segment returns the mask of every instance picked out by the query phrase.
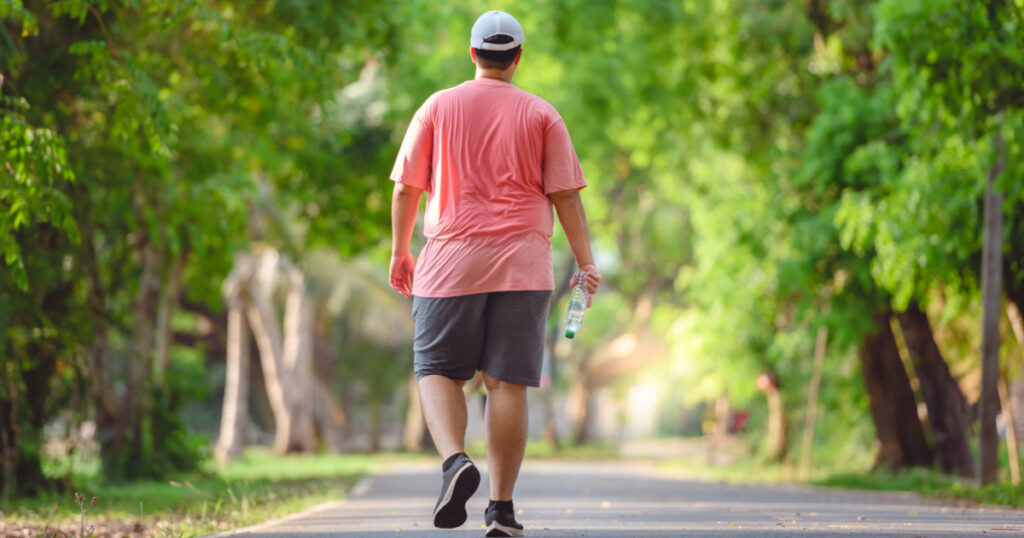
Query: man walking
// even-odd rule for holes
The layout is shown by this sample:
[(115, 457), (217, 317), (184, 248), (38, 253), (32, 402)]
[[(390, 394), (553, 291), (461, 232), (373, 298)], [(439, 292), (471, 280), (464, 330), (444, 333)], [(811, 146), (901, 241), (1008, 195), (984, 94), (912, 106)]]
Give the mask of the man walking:
[[(462, 385), (480, 370), (488, 394), (485, 415), (486, 453), (490, 482), (490, 502), (485, 512), (486, 536), (523, 536), (523, 527), (516, 520), (511, 498), (524, 454), (527, 434), (527, 386), (539, 387), (546, 323), (554, 286), (550, 240), (553, 230), (552, 205), (556, 209), (580, 270), (572, 281), (582, 277), (588, 291), (595, 294), (602, 279), (592, 256), (584, 211), (578, 191), (586, 185), (566, 127), (556, 110), (543, 100), (510, 84), (520, 60), (525, 37), (521, 25), (507, 12), (492, 11), (482, 14), (471, 29), (471, 55), (476, 65), (475, 79), (433, 94), (417, 111), (408, 129), (393, 170), (391, 287), (413, 299), (414, 363), (424, 417), (442, 460), (442, 489), (434, 511), (434, 526), (455, 529), (467, 520), (465, 505), (479, 485), (480, 473), (464, 452), (467, 411)], [(427, 241), (416, 262), (409, 249), (422, 192), (428, 192), (424, 229)]]

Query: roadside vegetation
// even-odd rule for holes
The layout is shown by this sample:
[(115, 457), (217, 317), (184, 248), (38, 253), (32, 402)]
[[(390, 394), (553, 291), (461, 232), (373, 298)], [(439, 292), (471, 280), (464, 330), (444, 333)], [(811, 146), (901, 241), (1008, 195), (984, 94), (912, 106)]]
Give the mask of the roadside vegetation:
[(907, 468), (894, 473), (883, 467), (871, 470), (869, 461), (830, 465), (816, 468), (809, 476), (803, 478), (793, 465), (767, 462), (762, 458), (751, 454), (726, 462), (711, 462), (701, 457), (669, 458), (657, 461), (657, 468), (669, 475), (688, 477), (701, 480), (743, 484), (797, 484), (811, 486), (859, 490), (905, 492), (948, 501), (1002, 506), (1018, 509), (1024, 508), (1024, 486), (1013, 484), (1006, 466), (1007, 451), (1001, 449), (999, 457), (1004, 470), (994, 483), (981, 487), (976, 479), (952, 476), (936, 468)]
[[(0, 535), (16, 535), (28, 528), (30, 536), (66, 535), (71, 536), (193, 536), (233, 529), (261, 522), (344, 497), (360, 479), (368, 473), (400, 464), (417, 464), (428, 461), (423, 456), (391, 453), (328, 455), (294, 455), (282, 458), (265, 449), (248, 449), (241, 458), (222, 465), (207, 461), (201, 470), (175, 475), (165, 480), (135, 480), (124, 483), (108, 483), (96, 474), (76, 475), (73, 491), (60, 494), (50, 493), (31, 499), (20, 499), (4, 507), (3, 519), (0, 523)], [(79, 496), (85, 499), (84, 506), (77, 502)]]
[(390, 174), (403, 132), (425, 98), (473, 77), (465, 39), (474, 19), (487, 8), (513, 11), (528, 33), (514, 84), (551, 102), (568, 127), (589, 185), (582, 193), (604, 283), (577, 338), (566, 340), (558, 327), (575, 261), (559, 231), (552, 238), (555, 283), (544, 383), (536, 401), (548, 444), (531, 444), (528, 457), (607, 459), (613, 440), (666, 437), (740, 438), (749, 447), (695, 459), (684, 442), (665, 464), (713, 476), (897, 488), (1019, 506), (1016, 440), (1024, 429), (1024, 0), (561, 0), (307, 2), (298, 0), (0, 0), (0, 502), (5, 526), (24, 522), (83, 535), (82, 520), (138, 522), (140, 534), (195, 533), (236, 526), (341, 495), (365, 473), (406, 457), (350, 455), (359, 452), (429, 450), (412, 364), (410, 303), (388, 288)]

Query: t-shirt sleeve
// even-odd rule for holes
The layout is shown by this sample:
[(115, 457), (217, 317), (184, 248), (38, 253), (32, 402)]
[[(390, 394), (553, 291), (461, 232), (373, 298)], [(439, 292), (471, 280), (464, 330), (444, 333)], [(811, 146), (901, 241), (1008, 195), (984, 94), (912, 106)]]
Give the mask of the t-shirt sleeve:
[(563, 120), (559, 117), (555, 117), (545, 130), (544, 141), (543, 174), (544, 195), (567, 190), (578, 190), (586, 187), (584, 176), (570, 137)]
[(426, 190), (430, 190), (432, 169), (433, 133), (432, 108), (433, 98), (426, 101), (415, 114), (407, 130), (390, 176), (390, 180)]

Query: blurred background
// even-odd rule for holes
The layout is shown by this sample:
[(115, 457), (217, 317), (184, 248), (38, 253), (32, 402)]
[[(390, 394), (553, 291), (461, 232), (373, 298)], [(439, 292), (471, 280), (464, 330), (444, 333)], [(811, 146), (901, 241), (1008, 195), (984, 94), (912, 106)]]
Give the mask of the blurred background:
[[(3, 513), (16, 522), (102, 509), (149, 527), (147, 513), (207, 530), (264, 516), (297, 498), (313, 499), (373, 468), (433, 459), (411, 378), (411, 304), (387, 287), (392, 160), (413, 112), (432, 93), (473, 77), (467, 41), (472, 23), (486, 9), (505, 9), (520, 20), (528, 36), (514, 84), (549, 101), (563, 114), (590, 186), (582, 192), (604, 284), (577, 338), (567, 341), (559, 330), (574, 262), (559, 230), (553, 239), (556, 283), (543, 388), (531, 392), (531, 457), (653, 459), (670, 468), (755, 479), (863, 485), (873, 481), (1021, 504), (1016, 440), (1023, 425), (1024, 267), (1024, 0), (735, 0), (357, 1), (1, 0), (0, 15), (0, 451)], [(469, 446), (482, 451), (481, 394), (471, 388)], [(96, 492), (98, 505), (70, 501), (72, 491)]]

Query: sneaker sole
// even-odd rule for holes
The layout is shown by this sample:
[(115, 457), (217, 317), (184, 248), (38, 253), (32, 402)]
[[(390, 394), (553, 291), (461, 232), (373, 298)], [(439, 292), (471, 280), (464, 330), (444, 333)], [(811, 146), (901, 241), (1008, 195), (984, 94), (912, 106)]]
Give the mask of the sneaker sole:
[(464, 503), (475, 493), (480, 481), (480, 473), (471, 462), (467, 462), (456, 474), (449, 486), (442, 501), (434, 513), (434, 526), (438, 528), (447, 529), (455, 528), (463, 524), (468, 518)]
[(494, 520), (487, 528), (486, 537), (518, 537), (525, 536), (524, 530), (513, 527), (506, 526)]

